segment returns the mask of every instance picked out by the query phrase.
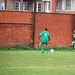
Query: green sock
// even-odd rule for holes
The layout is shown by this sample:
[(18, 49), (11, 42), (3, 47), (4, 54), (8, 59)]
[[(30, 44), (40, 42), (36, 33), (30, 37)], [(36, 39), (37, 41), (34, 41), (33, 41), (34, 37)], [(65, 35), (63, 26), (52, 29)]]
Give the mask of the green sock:
[(47, 54), (49, 51), (49, 47), (47, 45), (46, 48)]
[(39, 47), (41, 50), (44, 50), (41, 44)]

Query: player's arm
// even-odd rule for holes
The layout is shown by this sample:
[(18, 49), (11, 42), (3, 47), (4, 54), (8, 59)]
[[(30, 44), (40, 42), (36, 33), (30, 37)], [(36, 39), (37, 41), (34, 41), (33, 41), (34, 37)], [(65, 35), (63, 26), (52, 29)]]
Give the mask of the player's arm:
[(38, 39), (41, 37), (42, 33), (40, 33), (38, 37)]
[(50, 34), (48, 32), (48, 36), (49, 40), (48, 41), (50, 40)]
[(48, 41), (50, 40), (50, 36), (48, 36), (49, 40)]

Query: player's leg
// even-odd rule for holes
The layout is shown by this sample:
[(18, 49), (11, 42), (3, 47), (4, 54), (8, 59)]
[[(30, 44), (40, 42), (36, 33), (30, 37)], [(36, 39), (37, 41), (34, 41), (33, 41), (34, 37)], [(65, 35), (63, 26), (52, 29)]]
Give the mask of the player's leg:
[(74, 50), (75, 48), (75, 39), (74, 41)]
[(70, 46), (70, 49), (73, 49), (74, 47), (74, 41), (73, 41)]
[(46, 50), (48, 54), (49, 50), (48, 43), (44, 43), (46, 44)]
[(44, 50), (44, 49), (42, 45), (44, 44), (41, 42), (40, 41), (39, 47), (42, 51), (43, 54)]

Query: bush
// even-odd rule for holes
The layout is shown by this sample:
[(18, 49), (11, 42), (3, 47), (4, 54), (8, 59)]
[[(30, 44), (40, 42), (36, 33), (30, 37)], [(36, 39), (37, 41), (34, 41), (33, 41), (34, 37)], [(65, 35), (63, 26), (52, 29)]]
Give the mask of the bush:
[(14, 46), (0, 46), (0, 50), (32, 50), (35, 49), (24, 45), (16, 45)]
[[(41, 50), (38, 48), (33, 48), (28, 46), (22, 45), (16, 45), (12, 46), (0, 46), (0, 50)], [(59, 46), (56, 46), (50, 48), (49, 46), (49, 50), (52, 48), (52, 49), (57, 50), (70, 50), (70, 47), (65, 47)]]

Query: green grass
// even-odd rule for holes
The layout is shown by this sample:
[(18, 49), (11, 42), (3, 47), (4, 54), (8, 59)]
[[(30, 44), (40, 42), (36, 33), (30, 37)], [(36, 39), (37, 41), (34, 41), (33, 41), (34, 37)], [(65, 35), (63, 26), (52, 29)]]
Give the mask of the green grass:
[(46, 50), (42, 55), (41, 51), (37, 50), (38, 51), (34, 50), (30, 51), (32, 50), (25, 51), (27, 50), (23, 51), (25, 50), (14, 51), (16, 50), (11, 51), (7, 51), (3, 50), (3, 52), (1, 49), (0, 54), (0, 75), (75, 75), (75, 52), (68, 50), (55, 50), (52, 54), (51, 52), (47, 53), (46, 54)]

